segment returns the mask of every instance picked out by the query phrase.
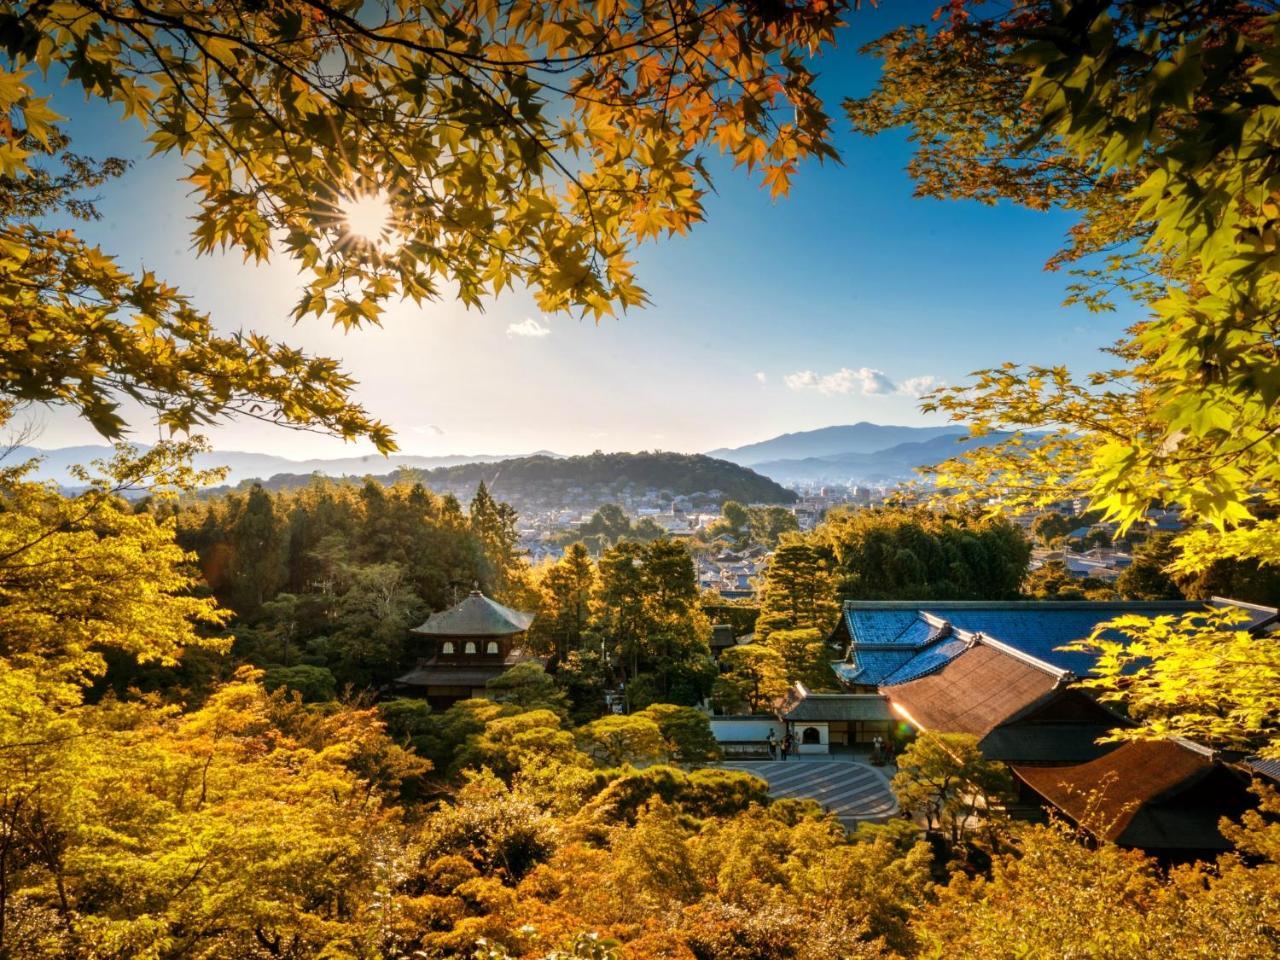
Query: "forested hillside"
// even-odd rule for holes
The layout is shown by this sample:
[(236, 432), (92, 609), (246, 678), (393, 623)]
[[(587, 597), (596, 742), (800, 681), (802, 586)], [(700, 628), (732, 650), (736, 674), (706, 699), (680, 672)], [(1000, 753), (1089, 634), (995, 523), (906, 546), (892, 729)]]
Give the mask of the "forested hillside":
[[(471, 463), (426, 470), (406, 470), (380, 478), (386, 482), (409, 476), (435, 491), (468, 500), (483, 481), (494, 495), (525, 507), (558, 506), (579, 495), (602, 503), (628, 492), (663, 491), (673, 496), (701, 495), (709, 505), (731, 500), (749, 503), (789, 504), (798, 499), (795, 493), (750, 469), (702, 455), (664, 452), (596, 453), (587, 456), (555, 457), (541, 455), (484, 463)], [(279, 474), (260, 483), (263, 487), (279, 490), (292, 489), (308, 484), (309, 476)]]

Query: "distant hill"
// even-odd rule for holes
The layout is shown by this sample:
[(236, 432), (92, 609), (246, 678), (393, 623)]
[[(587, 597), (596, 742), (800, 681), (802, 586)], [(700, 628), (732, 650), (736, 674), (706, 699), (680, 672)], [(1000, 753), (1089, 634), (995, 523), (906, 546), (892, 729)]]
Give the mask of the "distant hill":
[(766, 463), (823, 458), (853, 454), (874, 454), (903, 444), (928, 441), (943, 437), (964, 436), (968, 431), (964, 426), (916, 427), (874, 424), (866, 421), (850, 425), (836, 426), (781, 435), (770, 439), (735, 448), (725, 448), (709, 451), (708, 455), (751, 467)]
[[(567, 506), (579, 500), (585, 503), (599, 503), (631, 493), (639, 494), (648, 490), (666, 491), (675, 496), (718, 494), (708, 500), (734, 499), (746, 503), (788, 504), (797, 501), (797, 494), (748, 468), (700, 454), (645, 452), (637, 453), (596, 453), (586, 456), (557, 457), (537, 455), (485, 463), (470, 463), (413, 471), (424, 484), (435, 491), (469, 499), (482, 480), (496, 497), (525, 508)], [(300, 486), (310, 481), (307, 475), (287, 474), (272, 476), (263, 486), (278, 489)]]
[(927, 440), (902, 443), (871, 453), (851, 452), (831, 456), (772, 460), (754, 464), (753, 469), (779, 482), (792, 483), (799, 481), (829, 481), (852, 482), (870, 485), (886, 485), (913, 476), (917, 467), (933, 465), (958, 455), (970, 448), (990, 445), (1006, 438), (1011, 434), (997, 432), (975, 439), (953, 434), (937, 436)]
[[(318, 472), (333, 477), (353, 476), (360, 477), (373, 473), (390, 473), (400, 468), (431, 469), (462, 464), (497, 462), (511, 455), (454, 455), (433, 457), (404, 455), (383, 456), (375, 454), (343, 458), (296, 460), (269, 454), (233, 451), (215, 451), (197, 456), (196, 466), (201, 469), (224, 467), (228, 469), (227, 484), (233, 485), (256, 478), (264, 479), (280, 474), (308, 475)], [(105, 444), (48, 449), (21, 446), (14, 449), (7, 462), (17, 462), (39, 456), (43, 461), (35, 474), (37, 478), (69, 486), (76, 483), (69, 468), (77, 464), (86, 465), (96, 459), (109, 459), (114, 450)], [(540, 451), (532, 456), (557, 457), (553, 452)], [(134, 445), (139, 449), (146, 449), (147, 445)]]

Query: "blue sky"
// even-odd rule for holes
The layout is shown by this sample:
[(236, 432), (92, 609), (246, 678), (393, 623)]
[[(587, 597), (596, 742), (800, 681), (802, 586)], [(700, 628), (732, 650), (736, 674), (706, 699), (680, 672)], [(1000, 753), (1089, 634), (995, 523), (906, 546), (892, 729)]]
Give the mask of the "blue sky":
[[(539, 314), (526, 293), (507, 294), (480, 314), (450, 302), (392, 307), (382, 328), (344, 334), (315, 319), (295, 327), (287, 318), (299, 285), (288, 261), (249, 267), (238, 256), (193, 258), (188, 237), (193, 206), (179, 181), (183, 165), (173, 158), (149, 158), (139, 127), (119, 125), (111, 111), (65, 88), (54, 96), (80, 151), (134, 158), (133, 170), (102, 193), (104, 220), (84, 232), (130, 267), (147, 267), (187, 291), (224, 328), (248, 327), (339, 358), (360, 381), (358, 399), (396, 430), (403, 452), (420, 454), (665, 449), (694, 451), (749, 442), (783, 432), (865, 420), (887, 423), (927, 423), (911, 393), (927, 380), (961, 383), (970, 371), (1006, 360), (1063, 363), (1082, 369), (1104, 365), (1098, 350), (1114, 340), (1131, 315), (1097, 315), (1060, 306), (1067, 277), (1042, 270), (1071, 220), (1063, 214), (912, 198), (905, 135), (855, 138), (837, 109), (840, 98), (869, 90), (879, 66), (856, 50), (897, 22), (926, 20), (934, 3), (889, 3), (853, 14), (837, 50), (820, 61), (821, 88), (834, 112), (843, 165), (807, 165), (786, 197), (774, 202), (746, 175), (718, 164), (717, 194), (707, 199), (708, 220), (686, 237), (645, 245), (638, 254), (638, 274), (654, 305), (602, 324)], [(206, 432), (217, 447), (304, 457), (340, 456), (366, 452), (362, 446), (260, 424), (234, 423)], [(41, 447), (98, 441), (94, 432), (66, 410), (41, 412)], [(152, 439), (141, 419), (135, 438)]]

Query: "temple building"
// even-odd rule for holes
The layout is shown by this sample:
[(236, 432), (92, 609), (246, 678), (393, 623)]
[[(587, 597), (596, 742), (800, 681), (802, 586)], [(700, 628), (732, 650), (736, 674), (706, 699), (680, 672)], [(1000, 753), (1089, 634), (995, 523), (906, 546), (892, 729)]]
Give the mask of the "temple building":
[[(1228, 756), (1184, 740), (1116, 744), (1107, 733), (1132, 723), (1095, 698), (1082, 681), (1093, 672), (1096, 653), (1071, 647), (1122, 614), (1173, 615), (1233, 607), (1247, 616), (1238, 628), (1260, 635), (1275, 635), (1280, 624), (1279, 610), (1215, 597), (1208, 601), (1104, 602), (1078, 601), (847, 601), (829, 643), (845, 655), (831, 666), (846, 692), (842, 695), (800, 695), (787, 703), (785, 717), (819, 745), (835, 741), (834, 727), (818, 723), (839, 710), (857, 710), (859, 725), (846, 724), (846, 730), (869, 730), (874, 701), (922, 735), (961, 733), (973, 735), (986, 759), (1007, 764), (1019, 789), (1016, 804), (1026, 814), (1050, 809), (1098, 839), (1142, 850), (1170, 863), (1211, 857), (1230, 847), (1217, 824), (1257, 804), (1248, 790), (1251, 775), (1271, 777), (1279, 772), (1237, 756)], [(1108, 629), (1103, 638), (1123, 639)]]
[(1232, 848), (1220, 829), (1222, 819), (1235, 820), (1258, 801), (1249, 791), (1250, 778), (1245, 768), (1223, 762), (1214, 751), (1184, 740), (1129, 742), (1090, 762), (1066, 767), (1010, 766), (1019, 784), (1094, 838), (1137, 849), (1168, 862), (1209, 859)]
[(460, 700), (487, 696), (486, 684), (516, 664), (534, 658), (520, 648), (520, 641), (534, 619), (534, 614), (518, 611), (499, 604), (475, 590), (465, 599), (449, 609), (431, 614), (424, 623), (409, 631), (425, 639), (424, 655), (413, 669), (394, 681), (416, 695), (425, 697), (434, 708), (444, 708)]

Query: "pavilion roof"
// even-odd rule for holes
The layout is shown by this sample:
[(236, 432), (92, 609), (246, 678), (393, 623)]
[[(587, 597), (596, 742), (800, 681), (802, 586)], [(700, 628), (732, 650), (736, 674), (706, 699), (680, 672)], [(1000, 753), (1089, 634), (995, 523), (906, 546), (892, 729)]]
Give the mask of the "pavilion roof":
[(471, 592), (467, 598), (449, 609), (431, 614), (424, 623), (410, 631), (422, 635), (445, 637), (459, 637), (472, 636), (495, 637), (510, 636), (527, 630), (534, 619), (535, 614), (515, 610), (493, 601), (477, 590)]

